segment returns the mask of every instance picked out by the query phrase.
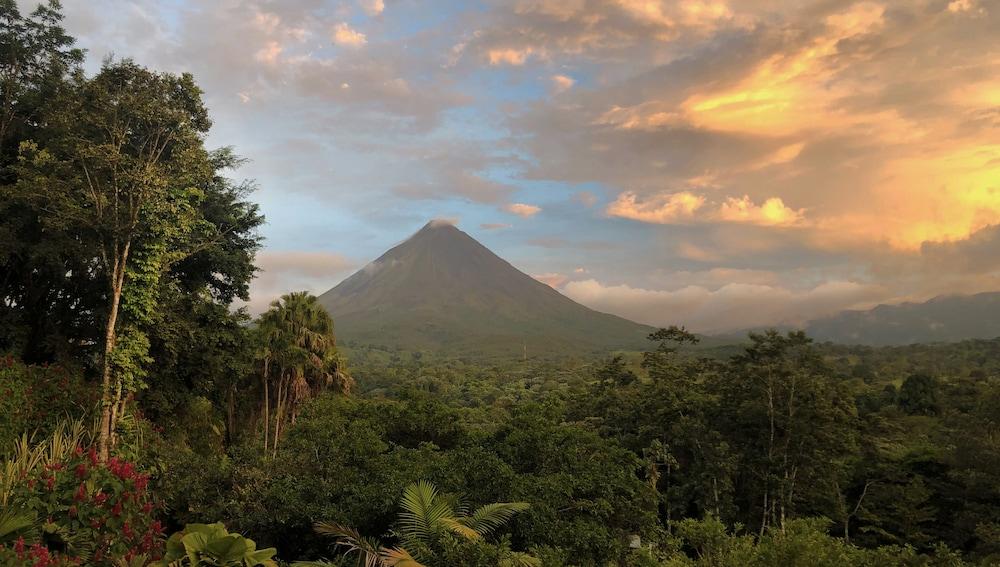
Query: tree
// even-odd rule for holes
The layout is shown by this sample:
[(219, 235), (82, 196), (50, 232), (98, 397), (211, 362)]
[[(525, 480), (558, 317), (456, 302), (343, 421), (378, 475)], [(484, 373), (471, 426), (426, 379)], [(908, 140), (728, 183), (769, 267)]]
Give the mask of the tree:
[(912, 415), (936, 415), (938, 408), (937, 394), (939, 386), (934, 378), (926, 374), (921, 373), (908, 376), (899, 389), (898, 397), (899, 405), (903, 410)]
[(774, 330), (761, 334), (750, 334), (751, 343), (744, 352), (731, 360), (728, 370), (717, 386), (723, 397), (719, 417), (733, 446), (741, 450), (739, 466), (741, 474), (736, 492), (758, 500), (746, 502), (744, 508), (758, 510), (757, 526), (763, 535), (769, 527), (783, 528), (787, 520), (803, 510), (813, 511), (836, 498), (829, 493), (847, 473), (846, 457), (855, 449), (856, 413), (852, 400), (843, 389), (829, 378), (830, 372), (804, 333), (794, 332), (783, 335)]
[[(19, 198), (12, 189), (16, 178), (15, 164), (20, 142), (37, 137), (46, 126), (46, 121), (41, 119), (68, 84), (67, 77), (83, 59), (83, 51), (73, 48), (73, 40), (62, 28), (58, 2), (50, 1), (27, 15), (20, 13), (16, 0), (0, 0), (0, 350), (19, 352), (30, 362), (52, 361), (51, 354), (68, 341), (79, 342), (79, 330), (90, 323), (85, 314), (89, 302), (81, 300), (81, 288), (87, 288), (87, 242), (83, 239), (70, 239), (43, 229), (39, 220), (41, 211)], [(74, 300), (79, 310), (71, 309)]]
[(83, 61), (83, 50), (73, 48), (74, 39), (66, 34), (61, 25), (62, 17), (59, 0), (50, 0), (45, 4), (40, 4), (27, 18), (20, 13), (16, 0), (0, 0), (0, 143), (5, 143), (14, 130), (28, 120), (35, 117), (43, 95), (49, 93), (54, 84), (59, 83), (68, 71)]
[[(401, 511), (393, 534), (400, 542), (400, 546), (388, 547), (374, 539), (362, 537), (356, 530), (330, 522), (319, 522), (314, 526), (318, 533), (336, 538), (338, 545), (346, 547), (349, 553), (358, 553), (359, 565), (367, 567), (420, 567), (439, 563), (432, 562), (440, 555), (451, 539), (478, 542), (500, 529), (516, 514), (529, 509), (528, 504), (521, 502), (495, 503), (483, 505), (470, 513), (452, 497), (439, 493), (435, 486), (425, 481), (417, 481), (405, 489), (400, 501)], [(541, 565), (538, 560), (524, 553), (506, 550), (499, 565), (531, 567)]]
[(101, 411), (98, 442), (102, 459), (106, 459), (115, 441), (115, 427), (130, 393), (141, 387), (150, 342), (142, 330), (156, 308), (160, 281), (173, 265), (222, 239), (217, 227), (201, 218), (199, 204), (215, 173), (209, 153), (203, 148), (203, 139), (211, 124), (192, 76), (154, 73), (129, 61), (107, 63), (93, 80), (77, 75), (67, 94), (55, 103), (47, 116), (53, 132), (42, 144), (22, 141), (18, 186), (20, 193), (39, 204), (47, 213), (44, 223), (54, 230), (90, 235), (96, 243), (95, 269), (104, 283), (103, 334), (101, 341)]
[(294, 423), (300, 404), (331, 386), (343, 393), (350, 393), (352, 381), (345, 372), (343, 362), (337, 351), (332, 319), (314, 296), (305, 292), (294, 292), (285, 295), (271, 304), (271, 308), (260, 317), (259, 325), (262, 398), (262, 411), (264, 426), (265, 452), (268, 448), (271, 400), (273, 391), (274, 422), (272, 451), (276, 455), (281, 430), (286, 419)]
[(686, 344), (694, 345), (701, 341), (697, 336), (687, 331), (684, 327), (671, 326), (667, 328), (662, 328), (650, 334), (648, 340), (656, 342), (658, 346), (652, 351), (643, 352), (642, 367), (648, 371), (653, 381), (664, 376), (676, 373), (676, 359), (674, 355), (680, 347)]

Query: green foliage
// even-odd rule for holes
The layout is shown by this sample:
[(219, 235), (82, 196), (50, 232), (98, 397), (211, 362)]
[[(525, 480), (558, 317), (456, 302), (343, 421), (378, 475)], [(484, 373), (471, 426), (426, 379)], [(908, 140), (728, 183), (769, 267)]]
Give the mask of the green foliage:
[(933, 555), (920, 555), (911, 547), (890, 546), (873, 549), (859, 548), (827, 534), (828, 520), (811, 518), (789, 521), (783, 529), (771, 528), (760, 538), (729, 532), (716, 518), (702, 520), (686, 519), (678, 524), (677, 535), (673, 543), (674, 549), (662, 559), (660, 565), (672, 567), (726, 567), (733, 565), (752, 567), (795, 567), (799, 566), (822, 567), (912, 567), (923, 566), (960, 567), (966, 564), (952, 552), (944, 548), (936, 549)]
[(550, 546), (567, 550), (574, 561), (584, 564), (599, 564), (619, 558), (627, 553), (627, 539), (630, 534), (651, 535), (656, 529), (656, 494), (637, 476), (642, 464), (637, 457), (617, 444), (581, 427), (562, 422), (559, 406), (528, 406), (516, 410), (514, 416), (502, 426), (488, 445), (509, 467), (491, 481), (512, 497), (530, 503), (532, 507), (518, 519), (513, 530), (513, 541), (527, 546)]
[(899, 390), (898, 397), (898, 403), (903, 410), (911, 414), (934, 415), (938, 410), (937, 394), (938, 386), (937, 381), (929, 375), (923, 374), (916, 374), (908, 377), (903, 383)]
[(502, 527), (516, 514), (530, 508), (527, 503), (494, 503), (485, 505), (466, 515), (463, 505), (457, 504), (455, 498), (438, 492), (435, 486), (425, 481), (419, 481), (406, 487), (400, 500), (401, 511), (392, 534), (401, 542), (399, 547), (385, 547), (375, 539), (362, 537), (356, 530), (328, 522), (318, 522), (315, 527), (318, 533), (336, 538), (338, 545), (346, 547), (348, 555), (357, 553), (359, 565), (367, 567), (418, 567), (441, 564), (484, 565), (492, 564), (514, 567), (540, 567), (540, 561), (526, 553), (511, 551), (506, 542), (500, 546), (493, 546), (484, 542), (484, 538)]
[(79, 372), (61, 365), (27, 365), (8, 355), (0, 358), (0, 456), (5, 455), (11, 449), (24, 432), (31, 432), (38, 438), (47, 437), (65, 420), (83, 418), (92, 413), (97, 401), (94, 389), (84, 382)]
[(184, 566), (197, 567), (278, 567), (273, 558), (277, 552), (274, 548), (258, 549), (254, 541), (235, 533), (230, 533), (221, 522), (213, 524), (191, 524), (168, 538), (163, 559), (152, 563), (152, 567), (180, 567)]

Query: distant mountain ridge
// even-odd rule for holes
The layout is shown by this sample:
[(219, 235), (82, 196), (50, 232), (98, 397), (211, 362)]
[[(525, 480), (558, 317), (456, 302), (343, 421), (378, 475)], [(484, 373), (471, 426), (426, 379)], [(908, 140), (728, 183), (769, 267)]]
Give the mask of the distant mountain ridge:
[(576, 353), (642, 348), (652, 328), (612, 315), (595, 311), (577, 303), (545, 284), (520, 271), (461, 230), (446, 221), (431, 221), (411, 237), (320, 296), (319, 300), (333, 316), (338, 337), (348, 343), (394, 346), (411, 349), (538, 356), (553, 351)]
[(816, 340), (848, 344), (859, 344), (875, 346), (900, 345), (916, 343), (951, 342), (969, 339), (987, 339), (1000, 337), (1000, 292), (987, 292), (973, 295), (939, 296), (922, 303), (904, 303), (896, 305), (880, 305), (872, 309), (863, 311), (847, 311), (809, 322), (804, 330)]

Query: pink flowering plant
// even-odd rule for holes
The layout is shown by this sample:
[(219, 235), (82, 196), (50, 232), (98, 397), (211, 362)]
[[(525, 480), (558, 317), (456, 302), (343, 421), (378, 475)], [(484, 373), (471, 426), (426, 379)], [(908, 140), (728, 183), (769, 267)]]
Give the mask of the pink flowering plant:
[(20, 553), (40, 553), (43, 546), (51, 557), (37, 564), (43, 566), (63, 564), (45, 561), (60, 561), (97, 566), (110, 565), (121, 559), (129, 562), (138, 557), (157, 558), (163, 554), (163, 526), (154, 516), (158, 506), (149, 490), (149, 476), (139, 471), (134, 464), (112, 457), (105, 463), (99, 462), (95, 449), (84, 450), (78, 446), (67, 458), (47, 464), (25, 473), (13, 496), (13, 502), (28, 514), (34, 514), (40, 521), (40, 541), (20, 544)]

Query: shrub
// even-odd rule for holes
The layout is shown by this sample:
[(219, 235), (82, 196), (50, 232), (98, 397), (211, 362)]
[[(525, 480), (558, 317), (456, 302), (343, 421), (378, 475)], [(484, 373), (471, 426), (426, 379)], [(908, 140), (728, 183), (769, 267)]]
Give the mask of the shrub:
[(62, 421), (84, 417), (95, 405), (97, 398), (96, 389), (86, 383), (78, 373), (62, 366), (27, 365), (8, 355), (0, 357), (0, 455), (7, 453), (23, 432), (32, 431), (47, 437)]
[(222, 567), (277, 567), (277, 563), (272, 559), (277, 551), (273, 548), (257, 550), (255, 541), (245, 538), (239, 534), (229, 532), (221, 522), (213, 524), (190, 524), (183, 530), (172, 535), (166, 543), (166, 553), (162, 560), (153, 563), (151, 567), (180, 567), (184, 566), (197, 567), (203, 566)]
[(43, 562), (42, 555), (98, 566), (115, 564), (119, 561), (131, 562), (140, 556), (160, 557), (162, 546), (162, 527), (159, 521), (152, 519), (157, 506), (148, 489), (149, 477), (137, 470), (133, 464), (113, 457), (106, 463), (99, 463), (94, 447), (86, 451), (79, 445), (62, 458), (38, 461), (35, 466), (21, 471), (19, 484), (15, 485), (9, 497), (9, 505), (20, 512), (40, 519), (41, 536), (38, 541), (31, 542), (25, 553), (35, 553), (42, 565), (59, 564)]

